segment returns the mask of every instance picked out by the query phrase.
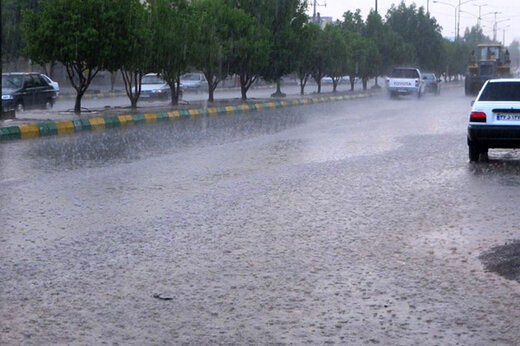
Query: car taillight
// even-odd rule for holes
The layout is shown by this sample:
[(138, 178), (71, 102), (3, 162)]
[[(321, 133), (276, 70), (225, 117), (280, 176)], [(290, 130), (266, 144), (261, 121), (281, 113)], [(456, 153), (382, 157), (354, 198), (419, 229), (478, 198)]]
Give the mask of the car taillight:
[(415, 81), (415, 85), (416, 87), (419, 86), (419, 80), (416, 79)]
[(486, 113), (482, 112), (471, 112), (470, 117), (470, 122), (486, 122)]

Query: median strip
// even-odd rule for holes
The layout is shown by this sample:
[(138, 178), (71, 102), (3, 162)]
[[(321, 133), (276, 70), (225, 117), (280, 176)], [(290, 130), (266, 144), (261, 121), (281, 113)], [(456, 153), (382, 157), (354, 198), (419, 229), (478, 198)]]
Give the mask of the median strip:
[(39, 137), (59, 135), (68, 135), (78, 132), (92, 130), (105, 130), (103, 129), (132, 125), (142, 123), (154, 123), (164, 121), (170, 121), (182, 118), (193, 118), (206, 115), (211, 116), (225, 114), (243, 113), (253, 111), (260, 111), (266, 109), (273, 109), (285, 107), (349, 100), (353, 99), (370, 97), (374, 95), (371, 91), (354, 95), (326, 96), (288, 100), (283, 100), (245, 104), (230, 106), (186, 109), (182, 110), (162, 111), (155, 113), (141, 113), (102, 117), (97, 117), (81, 119), (76, 119), (69, 121), (45, 122), (15, 126), (0, 127), (0, 141), (35, 138)]

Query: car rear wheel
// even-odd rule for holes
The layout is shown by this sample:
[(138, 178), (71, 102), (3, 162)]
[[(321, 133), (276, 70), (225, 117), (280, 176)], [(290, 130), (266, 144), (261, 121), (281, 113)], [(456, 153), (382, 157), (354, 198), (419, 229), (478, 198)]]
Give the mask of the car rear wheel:
[(480, 157), (481, 150), (475, 143), (471, 142), (468, 143), (469, 151), (469, 158), (470, 162), (477, 162), (479, 159), (479, 155)]

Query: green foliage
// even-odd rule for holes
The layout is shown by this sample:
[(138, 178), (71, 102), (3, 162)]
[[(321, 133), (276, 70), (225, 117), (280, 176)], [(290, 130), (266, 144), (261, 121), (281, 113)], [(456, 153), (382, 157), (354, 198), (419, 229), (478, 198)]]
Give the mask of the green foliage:
[(292, 48), (294, 55), (294, 67), (300, 82), (300, 92), (303, 96), (306, 84), (314, 69), (313, 61), (313, 53), (317, 46), (318, 40), (320, 36), (321, 29), (317, 24), (310, 22), (305, 22), (300, 27), (295, 30), (295, 38), (293, 42), (294, 44)]
[(190, 58), (191, 44), (195, 24), (192, 20), (192, 12), (186, 0), (148, 0), (149, 12), (150, 34), (151, 38), (146, 53), (148, 56), (146, 65), (149, 71), (158, 72), (170, 87), (171, 93), (171, 104), (177, 104), (179, 99), (180, 85), (180, 77), (188, 70), (188, 62)]
[(323, 41), (322, 47), (324, 50), (325, 60), (324, 73), (333, 79), (333, 91), (335, 92), (338, 84), (342, 76), (344, 76), (348, 71), (351, 64), (347, 45), (346, 41), (347, 37), (341, 27), (337, 25), (327, 25), (323, 31), (322, 39)]
[(126, 5), (127, 11), (124, 11), (123, 24), (128, 30), (126, 37), (121, 37), (121, 49), (124, 53), (119, 61), (121, 73), (123, 78), (126, 93), (131, 103), (132, 108), (135, 108), (141, 92), (141, 77), (152, 68), (151, 63), (150, 54), (152, 50), (152, 42), (153, 38), (151, 28), (151, 22), (149, 13), (143, 4), (138, 0), (126, 0)]
[(508, 49), (510, 53), (510, 58), (513, 66), (520, 67), (520, 43), (518, 40), (514, 40), (510, 45)]
[(257, 79), (261, 73), (268, 65), (271, 48), (270, 37), (271, 39), (270, 31), (263, 25), (261, 20), (252, 15), (260, 12), (264, 9), (258, 1), (244, 1), (234, 4), (241, 11), (232, 11), (233, 18), (232, 18), (234, 30), (239, 34), (233, 38), (229, 59), (230, 61), (230, 72), (239, 76), (242, 96), (243, 100), (247, 99), (247, 92), (250, 87)]
[[(208, 82), (209, 96), (209, 101), (213, 103), (213, 93), (219, 82), (226, 78), (232, 71), (233, 63), (238, 56), (251, 47), (246, 47), (241, 41), (241, 37), (244, 29), (247, 30), (247, 26), (254, 22), (244, 11), (231, 7), (224, 0), (197, 0), (192, 3), (192, 31), (193, 39), (191, 44), (190, 57), (190, 61), (195, 67), (203, 72)], [(247, 68), (247, 62), (242, 67)]]
[(425, 11), (423, 7), (417, 8), (415, 4), (408, 6), (402, 1), (398, 6), (392, 6), (388, 12), (386, 18), (386, 22), (391, 29), (402, 37), (405, 42), (412, 44), (415, 48), (417, 63), (420, 68), (428, 70), (437, 71), (441, 70), (443, 65), (442, 56), (442, 41), (441, 28), (435, 18), (430, 17)]
[(21, 27), (23, 10), (31, 10), (35, 11), (39, 10), (39, 0), (1, 0), (2, 24), (2, 41), (1, 39), (2, 62), (7, 62), (16, 60), (21, 56), (23, 47), (22, 32)]
[(262, 3), (263, 10), (257, 14), (257, 18), (261, 23), (265, 27), (271, 32), (271, 43), (272, 47), (269, 58), (269, 63), (262, 72), (262, 76), (267, 80), (276, 81), (280, 79), (283, 75), (293, 72), (295, 68), (293, 53), (291, 47), (295, 46), (296, 32), (306, 20), (305, 10), (307, 6), (306, 2), (302, 2), (299, 0), (286, 0), (282, 1), (276, 0), (263, 0)]
[(75, 108), (75, 112), (79, 113), (81, 108), (81, 99), (96, 74), (103, 69), (113, 71), (118, 68), (125, 54), (125, 41), (132, 39), (128, 33), (128, 28), (125, 24), (126, 0), (48, 0), (42, 3), (43, 7), (39, 13), (28, 10), (24, 11), (23, 34), (26, 46), (24, 51), (27, 57), (37, 63), (42, 64), (55, 60), (61, 62), (66, 68), (70, 80), (77, 93)]

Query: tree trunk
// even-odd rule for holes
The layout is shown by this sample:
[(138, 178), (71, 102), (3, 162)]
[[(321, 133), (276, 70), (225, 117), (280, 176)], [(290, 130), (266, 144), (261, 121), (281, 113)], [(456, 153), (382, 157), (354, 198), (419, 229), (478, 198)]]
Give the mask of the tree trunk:
[(349, 77), (351, 89), (349, 90), (354, 91), (355, 85), (355, 76), (351, 75)]
[(287, 96), (285, 94), (281, 92), (281, 82), (279, 77), (276, 82), (276, 92), (271, 95), (271, 97), (283, 97)]
[(110, 91), (113, 92), (114, 90), (115, 83), (117, 78), (117, 71), (113, 72), (111, 72), (110, 75), (110, 81), (111, 87)]
[(333, 79), (333, 93), (336, 93), (337, 89), (337, 87), (339, 80), (336, 80), (334, 77)]
[(367, 90), (368, 77), (367, 79), (367, 77), (363, 77), (362, 80), (363, 90)]
[(208, 102), (214, 103), (214, 91), (216, 87), (216, 86), (213, 85), (213, 83), (209, 83), (208, 86)]
[(304, 95), (305, 84), (303, 79), (300, 79), (300, 95), (304, 96), (302, 95)]
[(83, 96), (83, 92), (77, 92), (77, 93), (75, 101), (75, 105), (74, 110), (75, 114), (79, 115), (81, 112), (81, 101)]
[(247, 99), (247, 89), (241, 82), (241, 96), (243, 101), (246, 101)]
[(317, 81), (317, 84), (318, 88), (317, 93), (320, 94), (321, 92), (321, 79), (320, 77)]

